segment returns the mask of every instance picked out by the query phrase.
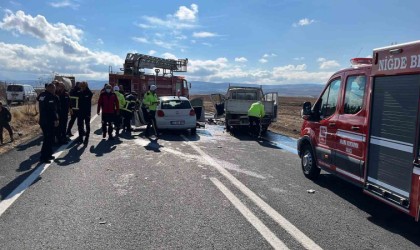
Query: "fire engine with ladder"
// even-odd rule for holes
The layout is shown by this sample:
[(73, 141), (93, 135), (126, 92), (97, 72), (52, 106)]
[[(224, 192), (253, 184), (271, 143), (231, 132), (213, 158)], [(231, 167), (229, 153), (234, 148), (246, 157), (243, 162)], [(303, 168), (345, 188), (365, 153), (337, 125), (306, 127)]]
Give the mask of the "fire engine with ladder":
[[(171, 96), (180, 95), (189, 98), (189, 88), (188, 83), (184, 77), (180, 76), (174, 76), (174, 72), (187, 72), (188, 59), (167, 59), (136, 53), (127, 53), (124, 65), (124, 67), (120, 69), (123, 72), (113, 72), (111, 65), (109, 68), (109, 82), (113, 87), (114, 85), (123, 86), (125, 92), (136, 92), (141, 97), (149, 90), (149, 86), (153, 85), (157, 85), (157, 92), (158, 96)], [(155, 74), (146, 73), (144, 69), (154, 69)]]
[(297, 146), (304, 175), (310, 179), (315, 179), (319, 176), (321, 169), (333, 174), (362, 188), (364, 193), (385, 203), (392, 207), (413, 217), (417, 222), (420, 218), (420, 41), (374, 49), (372, 58), (356, 58), (352, 60), (353, 67), (338, 71), (332, 75), (318, 99), (313, 106), (308, 102), (303, 104), (302, 114), (303, 122), (301, 132), (301, 137)]

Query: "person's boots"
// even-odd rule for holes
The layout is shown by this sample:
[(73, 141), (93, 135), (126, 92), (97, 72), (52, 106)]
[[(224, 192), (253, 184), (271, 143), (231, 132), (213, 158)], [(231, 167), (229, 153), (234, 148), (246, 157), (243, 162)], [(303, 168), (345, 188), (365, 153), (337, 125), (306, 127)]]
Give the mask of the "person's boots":
[(83, 142), (83, 143), (86, 147), (89, 141), (89, 136), (86, 136)]

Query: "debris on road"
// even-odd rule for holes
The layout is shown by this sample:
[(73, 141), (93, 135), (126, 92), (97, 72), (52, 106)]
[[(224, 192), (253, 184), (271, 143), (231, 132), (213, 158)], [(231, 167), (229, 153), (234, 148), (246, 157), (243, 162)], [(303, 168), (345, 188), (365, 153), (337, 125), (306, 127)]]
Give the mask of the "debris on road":
[(316, 192), (314, 191), (316, 190), (310, 189), (308, 190), (307, 191), (307, 192), (312, 194)]

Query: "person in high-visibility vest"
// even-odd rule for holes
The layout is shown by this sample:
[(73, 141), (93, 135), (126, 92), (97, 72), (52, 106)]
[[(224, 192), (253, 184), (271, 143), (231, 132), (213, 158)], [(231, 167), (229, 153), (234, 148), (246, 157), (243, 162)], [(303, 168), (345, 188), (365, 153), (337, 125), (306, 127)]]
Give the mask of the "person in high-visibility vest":
[[(120, 109), (122, 108), (120, 107), (125, 107), (126, 103), (126, 101), (124, 96), (121, 92), (120, 94), (120, 89), (118, 85), (114, 86), (114, 92), (118, 99)], [(117, 113), (115, 117), (115, 123), (114, 121), (116, 133), (117, 138), (119, 135), (119, 133), (122, 122), (122, 117), (120, 113)]]
[(157, 89), (156, 85), (151, 85), (149, 91), (144, 94), (143, 103), (147, 111), (147, 114), (144, 114), (148, 116), (148, 123), (146, 129), (145, 135), (149, 137), (149, 130), (151, 126), (153, 126), (157, 134), (156, 120), (155, 118), (158, 101), (158, 98), (156, 93), (156, 89)]
[(252, 104), (248, 111), (249, 124), (249, 128), (252, 133), (259, 134), (260, 130), (260, 124), (261, 120), (265, 115), (264, 106), (262, 102), (260, 101), (259, 101)]
[(133, 116), (133, 112), (134, 112), (137, 105), (137, 98), (131, 93), (125, 96), (126, 103), (125, 106), (120, 108), (121, 112), (120, 111), (122, 118), (123, 116), (123, 131), (130, 132), (131, 132), (131, 120)]

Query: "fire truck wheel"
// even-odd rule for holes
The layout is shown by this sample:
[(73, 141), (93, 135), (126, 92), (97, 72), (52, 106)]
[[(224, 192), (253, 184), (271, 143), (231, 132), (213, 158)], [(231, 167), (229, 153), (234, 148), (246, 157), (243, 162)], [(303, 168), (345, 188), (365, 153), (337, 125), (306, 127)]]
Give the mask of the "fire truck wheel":
[(309, 179), (313, 180), (317, 179), (320, 173), (321, 169), (317, 167), (312, 149), (309, 144), (303, 147), (302, 155), (301, 160), (302, 170), (305, 176)]

